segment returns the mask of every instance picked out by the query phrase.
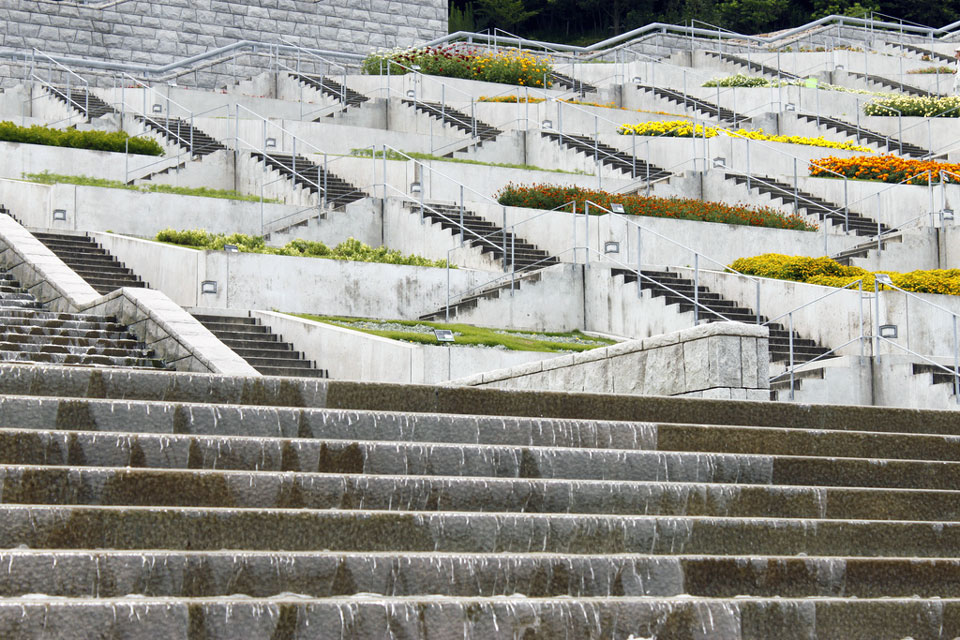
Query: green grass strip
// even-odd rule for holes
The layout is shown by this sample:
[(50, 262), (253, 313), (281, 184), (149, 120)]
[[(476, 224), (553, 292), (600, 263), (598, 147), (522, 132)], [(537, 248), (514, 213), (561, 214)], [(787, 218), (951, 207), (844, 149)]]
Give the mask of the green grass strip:
[[(444, 157), (416, 152), (407, 152), (399, 153), (393, 150), (386, 150), (386, 160), (408, 161), (412, 158), (423, 161), (434, 161), (455, 163), (515, 169), (524, 170), (583, 175), (594, 175), (581, 171), (567, 171), (540, 167), (532, 165), (522, 164), (486, 162), (460, 158)], [(350, 156), (382, 159), (384, 155), (383, 151), (378, 151), (374, 154), (373, 150), (368, 148), (352, 149)]]
[[(259, 196), (244, 194), (231, 190), (210, 189), (205, 187), (181, 187), (163, 184), (147, 184), (135, 185), (127, 184), (121, 181), (90, 177), (81, 175), (77, 176), (50, 173), (45, 171), (41, 173), (29, 173), (23, 174), (23, 179), (44, 184), (55, 184), (59, 183), (85, 186), (121, 189), (151, 193), (158, 193), (257, 202), (261, 201)], [(265, 198), (264, 202), (279, 204), (279, 200)]]
[[(463, 324), (420, 321), (386, 320), (306, 314), (289, 314), (297, 317), (342, 327), (390, 339), (435, 346), (439, 344), (433, 334), (415, 332), (378, 330), (355, 326), (360, 322), (385, 322), (407, 326), (425, 325), (437, 329), (447, 329), (457, 334), (455, 344), (491, 347), (502, 346), (509, 350), (544, 352), (581, 352), (611, 345), (615, 341), (585, 335), (578, 331), (568, 333), (517, 331), (509, 331), (486, 328)], [(580, 338), (590, 343), (575, 343), (551, 341), (551, 337)], [(526, 337), (536, 333), (537, 339)]]

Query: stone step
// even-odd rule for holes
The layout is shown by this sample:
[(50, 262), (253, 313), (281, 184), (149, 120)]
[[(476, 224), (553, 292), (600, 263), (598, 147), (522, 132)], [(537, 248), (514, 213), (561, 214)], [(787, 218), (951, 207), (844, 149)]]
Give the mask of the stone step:
[[(11, 598), (40, 593), (63, 598), (120, 598), (134, 593), (147, 598), (166, 597), (188, 598), (230, 596), (239, 593), (258, 599), (293, 593), (312, 598), (333, 598), (361, 593), (397, 597), (433, 594), (454, 597), (496, 597), (521, 593), (528, 598), (565, 596), (586, 597), (696, 596), (713, 598), (752, 597), (957, 597), (957, 582), (949, 576), (960, 567), (955, 559), (902, 560), (894, 558), (742, 556), (722, 557), (684, 555), (667, 557), (624, 555), (389, 553), (285, 552), (81, 551), (14, 550), (0, 553), (0, 562), (10, 570), (0, 574), (0, 597)], [(891, 589), (877, 588), (889, 580)]]
[[(256, 472), (224, 468), (240, 458), (229, 451), (218, 456), (209, 450), (191, 449), (197, 438), (148, 436), (132, 438), (114, 434), (99, 434), (99, 439), (115, 446), (112, 451), (84, 431), (73, 436), (63, 432), (32, 433), (5, 429), (0, 432), (0, 476), (4, 483), (4, 502), (10, 504), (199, 507), (259, 509), (367, 509), (393, 511), (588, 514), (805, 519), (945, 521), (960, 517), (960, 491), (701, 483), (402, 475), (368, 475), (352, 473), (301, 471), (296, 449), (266, 445), (262, 466)], [(19, 458), (11, 448), (17, 445), (24, 449)], [(17, 457), (18, 464), (6, 464), (5, 459)], [(109, 462), (111, 466), (96, 466), (95, 461)]]
[(0, 361), (9, 363), (13, 362), (64, 365), (75, 365), (105, 367), (118, 367), (151, 368), (159, 369), (165, 367), (164, 363), (160, 360), (143, 356), (122, 356), (100, 355), (94, 353), (82, 354), (18, 351), (12, 350), (8, 351), (0, 351)]
[(663, 555), (818, 555), (872, 557), (950, 557), (960, 555), (960, 522), (939, 522), (754, 518), (630, 516), (551, 514), (446, 513), (405, 511), (275, 509), (265, 510), (170, 507), (127, 507), (0, 505), (0, 547), (136, 550), (161, 549), (219, 550), (224, 549), (305, 551), (418, 552), (554, 553), (589, 554), (641, 553)]
[(657, 599), (640, 597), (594, 598), (528, 598), (515, 595), (492, 598), (411, 597), (407, 598), (363, 594), (349, 597), (313, 599), (288, 595), (275, 598), (177, 598), (51, 599), (39, 596), (0, 601), (0, 634), (13, 638), (55, 637), (70, 640), (88, 638), (89, 629), (104, 629), (111, 637), (228, 640), (239, 638), (310, 638), (320, 628), (338, 638), (439, 638), (456, 637), (465, 640), (513, 640), (517, 638), (574, 638), (586, 640), (605, 638), (800, 638), (948, 638), (960, 634), (960, 599), (914, 598), (735, 598), (723, 599), (684, 597)]
[(271, 366), (252, 363), (257, 371), (266, 376), (295, 377), (320, 378), (329, 378), (329, 371), (325, 369), (310, 368), (305, 368), (282, 366)]

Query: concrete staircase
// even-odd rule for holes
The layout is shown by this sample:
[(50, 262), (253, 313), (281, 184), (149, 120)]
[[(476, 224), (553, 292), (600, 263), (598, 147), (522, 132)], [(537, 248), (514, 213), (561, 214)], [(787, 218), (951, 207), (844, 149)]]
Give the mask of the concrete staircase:
[(551, 72), (548, 77), (555, 84), (565, 89), (579, 93), (581, 97), (589, 93), (595, 93), (599, 90), (594, 86), (571, 77), (557, 72)]
[[(821, 221), (828, 221), (834, 226), (843, 226), (848, 231), (860, 236), (874, 236), (878, 233), (887, 233), (892, 230), (886, 225), (850, 210), (845, 217), (842, 206), (824, 200), (816, 195), (800, 190), (795, 191), (791, 185), (767, 176), (752, 175), (749, 180), (749, 190), (755, 190), (761, 195), (767, 195), (773, 200), (780, 200), (785, 206), (791, 206), (796, 202), (798, 209), (810, 216), (815, 216)], [(745, 175), (728, 173), (723, 176), (739, 185), (748, 185), (748, 179)]]
[(955, 413), (465, 389), (137, 372), (100, 372), (0, 365), (0, 468), (4, 489), (0, 515), (0, 634), (3, 638), (348, 638), (587, 639), (612, 638), (949, 638), (960, 635), (960, 587), (955, 579), (960, 553), (960, 430)]
[[(413, 108), (418, 112), (425, 113), (433, 118), (462, 132), (475, 137), (479, 144), (496, 139), (503, 131), (449, 106), (439, 103), (424, 101), (403, 99), (402, 103)], [(452, 157), (452, 151), (448, 156)]]
[(890, 47), (918, 55), (928, 60), (933, 63), (942, 63), (953, 64), (957, 61), (950, 56), (925, 48), (905, 43), (893, 42), (886, 42), (885, 44)]
[(839, 119), (811, 114), (797, 114), (797, 118), (837, 132), (857, 140), (857, 144), (869, 144), (901, 155), (915, 157), (925, 157), (931, 155), (928, 150), (913, 144), (904, 142), (894, 137), (883, 135), (863, 128), (851, 123)]
[[(298, 81), (320, 92), (324, 95), (332, 98), (342, 103), (344, 107), (357, 106), (369, 100), (369, 98), (328, 77), (294, 73), (289, 73), (288, 75)], [(326, 117), (332, 117), (332, 113), (330, 115)]]
[(671, 177), (671, 173), (655, 165), (650, 164), (625, 152), (620, 151), (608, 145), (599, 142), (593, 138), (586, 136), (549, 131), (551, 132), (541, 132), (541, 136), (565, 147), (591, 157), (597, 157), (602, 164), (626, 174), (633, 178), (641, 178), (652, 182)]
[[(503, 228), (468, 210), (461, 212), (459, 206), (428, 201), (423, 208), (423, 218), (434, 224), (439, 224), (442, 229), (450, 230), (452, 236), (462, 235), (465, 243), (469, 246), (479, 249), (482, 254), (489, 254), (506, 269), (516, 265), (516, 270), (545, 267), (560, 262), (557, 258), (511, 232), (504, 232)], [(411, 214), (421, 215), (419, 202), (409, 201), (404, 204)], [(504, 246), (507, 252), (504, 256)]]
[[(681, 276), (675, 272), (643, 269), (640, 290), (650, 290), (653, 297), (665, 297), (667, 305), (678, 305), (679, 312), (689, 312), (695, 309), (694, 281)], [(700, 304), (699, 317), (708, 323), (727, 320), (752, 324), (764, 324), (769, 320), (755, 311), (728, 299), (704, 286), (698, 286), (695, 300)], [(771, 362), (789, 365), (791, 357), (791, 336), (786, 327), (778, 323), (767, 324), (770, 330), (769, 347)], [(829, 350), (810, 339), (803, 338), (794, 330), (793, 337), (793, 360), (795, 364), (811, 361), (826, 354)], [(623, 269), (613, 269), (611, 275), (623, 279), (623, 284), (636, 283), (638, 274), (634, 271)]]
[(12, 274), (0, 269), (0, 361), (8, 362), (154, 369), (166, 367), (165, 363), (148, 350), (114, 318), (87, 314), (49, 312), (29, 293), (23, 289)]
[(319, 195), (326, 191), (326, 207), (334, 209), (340, 208), (350, 203), (368, 197), (367, 193), (319, 166), (306, 158), (299, 155), (295, 157), (291, 154), (250, 152), (252, 157), (278, 172), (296, 185), (313, 193)]
[(637, 88), (649, 93), (672, 104), (676, 104), (688, 109), (692, 109), (706, 117), (715, 119), (721, 123), (728, 123), (737, 126), (750, 121), (750, 117), (735, 112), (702, 99), (694, 97), (672, 89), (637, 84)]
[[(930, 364), (922, 363), (915, 363), (913, 366), (913, 375), (931, 375), (931, 384), (938, 385), (947, 385), (950, 389), (950, 395), (955, 398), (957, 396), (953, 391), (957, 376), (952, 374), (941, 368)], [(951, 370), (956, 371), (958, 370), (952, 367), (946, 367)]]
[(739, 56), (729, 54), (710, 51), (704, 51), (705, 55), (719, 60), (735, 67), (740, 71), (747, 71), (787, 81), (803, 79), (799, 76), (788, 72), (782, 69), (778, 70)]
[(541, 270), (537, 270), (519, 275), (515, 280), (509, 280), (481, 289), (474, 293), (461, 297), (451, 304), (440, 309), (420, 316), (419, 320), (430, 321), (443, 321), (455, 319), (458, 314), (478, 307), (483, 300), (492, 300), (519, 290), (525, 285), (529, 286), (541, 280)]
[(33, 232), (34, 236), (46, 246), (99, 293), (106, 294), (122, 287), (132, 287), (143, 288), (149, 286), (107, 250), (104, 249), (89, 236), (43, 232)]
[(193, 314), (195, 318), (214, 334), (217, 338), (263, 375), (329, 378), (327, 369), (318, 369), (315, 362), (305, 359), (303, 353), (296, 351), (293, 344), (286, 342), (257, 318), (249, 317)]
[(110, 113), (116, 113), (116, 110), (87, 89), (83, 88), (71, 87), (68, 91), (67, 87), (53, 87), (45, 84), (46, 91), (63, 104), (80, 113), (88, 120), (101, 117)]
[(179, 118), (148, 117), (137, 115), (136, 119), (149, 130), (158, 134), (167, 141), (189, 151), (193, 157), (199, 158), (213, 153), (217, 151), (227, 149), (218, 140), (186, 121)]
[[(909, 95), (924, 97), (936, 96), (934, 93), (884, 77), (865, 73), (850, 71), (843, 71), (848, 75), (864, 82), (867, 86), (874, 85), (881, 88), (885, 91), (893, 91)], [(890, 115), (897, 115), (894, 111)]]

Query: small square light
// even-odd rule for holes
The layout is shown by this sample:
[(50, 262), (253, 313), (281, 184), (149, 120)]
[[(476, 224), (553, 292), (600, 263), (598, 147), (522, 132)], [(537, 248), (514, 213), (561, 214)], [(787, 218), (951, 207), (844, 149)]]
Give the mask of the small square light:
[(842, 70), (844, 69), (844, 65), (840, 64), (836, 64), (834, 68), (836, 70)]
[(411, 64), (411, 69), (416, 72), (418, 72), (421, 70), (421, 66), (416, 64), (412, 65)]
[(551, 129), (553, 128), (553, 124), (552, 120), (548, 119), (546, 119), (542, 121), (542, 128), (545, 129)]
[(65, 221), (67, 218), (67, 213), (65, 209), (54, 209), (53, 212), (53, 221)]
[(620, 203), (611, 203), (610, 208), (613, 213), (623, 214), (625, 211), (623, 205)]
[(604, 244), (604, 254), (618, 254), (620, 251), (620, 243), (616, 241), (606, 241)]
[(225, 244), (224, 247), (224, 251), (234, 253), (238, 253), (239, 251), (238, 247), (237, 245), (229, 244)]
[(274, 148), (277, 146), (277, 142), (276, 138), (272, 137), (267, 137), (264, 144), (266, 148)]
[(890, 275), (882, 273), (876, 273), (875, 276), (875, 282), (881, 285), (893, 286), (892, 279)]
[(443, 343), (451, 343), (455, 342), (455, 337), (453, 331), (449, 330), (441, 329), (434, 329), (434, 333), (436, 338), (438, 342)]
[(217, 281), (208, 280), (201, 282), (201, 294), (217, 294), (218, 290), (218, 285)]
[(880, 325), (879, 330), (880, 337), (888, 339), (896, 339), (898, 336), (898, 325), (888, 324), (886, 325)]
[(786, 103), (784, 107), (785, 111), (796, 111), (796, 105), (793, 103)]
[(423, 190), (422, 189), (421, 183), (417, 181), (418, 182), (412, 182), (410, 185), (410, 192), (413, 193), (419, 193)]
[(156, 114), (162, 113), (163, 109), (162, 105), (158, 103), (154, 103), (152, 106), (152, 112)]
[(726, 157), (715, 157), (712, 161), (714, 168), (726, 168)]
[(642, 78), (638, 76), (637, 76), (632, 79), (633, 83), (638, 84), (642, 84)]
[(947, 208), (945, 208), (940, 212), (943, 220), (950, 220), (950, 221), (954, 220), (954, 210)]
[(406, 92), (407, 97), (412, 98), (416, 98), (416, 91), (413, 89), (411, 89)]

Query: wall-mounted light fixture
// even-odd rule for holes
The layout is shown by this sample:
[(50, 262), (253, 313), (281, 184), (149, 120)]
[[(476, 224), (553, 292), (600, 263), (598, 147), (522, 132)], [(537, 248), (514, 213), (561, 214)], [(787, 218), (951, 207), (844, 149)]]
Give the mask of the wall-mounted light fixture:
[(880, 285), (893, 286), (893, 282), (890, 274), (878, 273), (875, 276), (875, 282)]
[(642, 78), (638, 76), (637, 76), (632, 79), (633, 83), (638, 84), (642, 84)]
[(162, 105), (158, 103), (154, 103), (152, 106), (152, 112), (156, 114), (162, 113), (163, 109)]
[(276, 138), (272, 137), (268, 137), (267, 139), (266, 137), (264, 144), (265, 148), (274, 148), (277, 146), (277, 142)]
[(65, 209), (54, 209), (53, 212), (53, 221), (65, 221), (67, 218), (67, 213)]
[(880, 325), (879, 329), (879, 333), (880, 337), (888, 339), (896, 339), (898, 336), (898, 326), (893, 324), (888, 324), (884, 325)]
[(238, 253), (239, 251), (238, 247), (237, 245), (229, 244), (225, 244), (224, 247), (224, 251), (227, 252), (234, 253)]
[(416, 98), (416, 91), (413, 89), (411, 89), (406, 92), (407, 97), (412, 98)]
[(210, 280), (206, 280), (201, 282), (201, 294), (218, 294), (218, 285), (217, 281)]
[(784, 106), (784, 110), (787, 111), (796, 111), (796, 104), (794, 103), (786, 103)]
[(714, 168), (726, 168), (726, 157), (715, 157), (712, 161)]
[(604, 254), (618, 254), (620, 251), (620, 243), (616, 241), (606, 241), (604, 244)]
[(552, 120), (548, 119), (544, 119), (541, 124), (542, 128), (545, 129), (551, 129), (553, 128), (553, 124)]
[(945, 208), (940, 211), (940, 213), (942, 220), (947, 221), (947, 220), (952, 221), (954, 220), (954, 210), (947, 208)]
[(421, 193), (422, 189), (422, 185), (419, 181), (415, 181), (410, 184), (410, 192), (416, 194)]
[(610, 210), (614, 213), (622, 214), (625, 213), (624, 206), (620, 203), (610, 203)]

